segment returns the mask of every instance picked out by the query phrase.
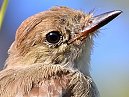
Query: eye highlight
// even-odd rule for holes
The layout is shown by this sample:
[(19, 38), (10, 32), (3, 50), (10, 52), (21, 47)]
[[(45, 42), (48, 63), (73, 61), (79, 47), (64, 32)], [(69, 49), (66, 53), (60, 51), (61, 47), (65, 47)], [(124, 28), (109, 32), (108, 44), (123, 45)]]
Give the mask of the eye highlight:
[(62, 35), (61, 35), (59, 31), (52, 31), (47, 34), (46, 35), (46, 40), (50, 43), (55, 44), (59, 42), (61, 38)]

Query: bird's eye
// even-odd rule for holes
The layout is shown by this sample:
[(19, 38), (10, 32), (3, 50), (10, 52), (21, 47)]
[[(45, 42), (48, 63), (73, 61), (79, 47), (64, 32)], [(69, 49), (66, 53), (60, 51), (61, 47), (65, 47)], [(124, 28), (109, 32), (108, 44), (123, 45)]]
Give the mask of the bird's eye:
[(61, 35), (59, 31), (52, 31), (47, 34), (46, 35), (46, 39), (49, 43), (53, 43), (54, 44), (59, 42), (61, 37)]

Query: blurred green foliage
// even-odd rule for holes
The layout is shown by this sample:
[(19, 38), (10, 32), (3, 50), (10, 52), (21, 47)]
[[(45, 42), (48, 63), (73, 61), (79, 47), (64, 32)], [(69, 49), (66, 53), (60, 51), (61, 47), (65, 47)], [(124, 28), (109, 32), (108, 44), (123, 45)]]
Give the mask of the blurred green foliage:
[(8, 4), (8, 0), (4, 0), (0, 10), (0, 29), (1, 29), (2, 24), (5, 12)]

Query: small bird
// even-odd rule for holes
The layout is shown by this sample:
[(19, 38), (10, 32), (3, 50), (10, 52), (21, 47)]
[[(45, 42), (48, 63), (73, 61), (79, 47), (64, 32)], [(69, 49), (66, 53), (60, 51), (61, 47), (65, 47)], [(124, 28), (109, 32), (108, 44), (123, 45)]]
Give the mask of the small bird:
[(0, 73), (0, 97), (99, 97), (99, 93), (89, 71), (90, 57), (93, 44), (93, 38), (97, 33), (99, 28), (105, 25), (118, 16), (123, 11), (117, 10), (111, 11), (94, 17), (92, 13), (85, 13), (81, 11), (62, 6), (58, 6), (52, 8), (47, 11), (42, 12), (32, 16), (25, 20), (16, 31), (16, 35), (15, 39), (10, 48), (8, 52), (9, 55), (6, 61), (4, 69)]

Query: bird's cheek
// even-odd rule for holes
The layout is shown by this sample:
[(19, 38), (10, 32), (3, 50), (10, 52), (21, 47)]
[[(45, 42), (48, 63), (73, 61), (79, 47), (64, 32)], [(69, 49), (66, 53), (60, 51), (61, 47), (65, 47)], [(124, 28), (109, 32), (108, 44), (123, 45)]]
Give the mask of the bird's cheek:
[(65, 52), (68, 48), (68, 45), (67, 44), (63, 44), (59, 46), (58, 51), (61, 53)]

